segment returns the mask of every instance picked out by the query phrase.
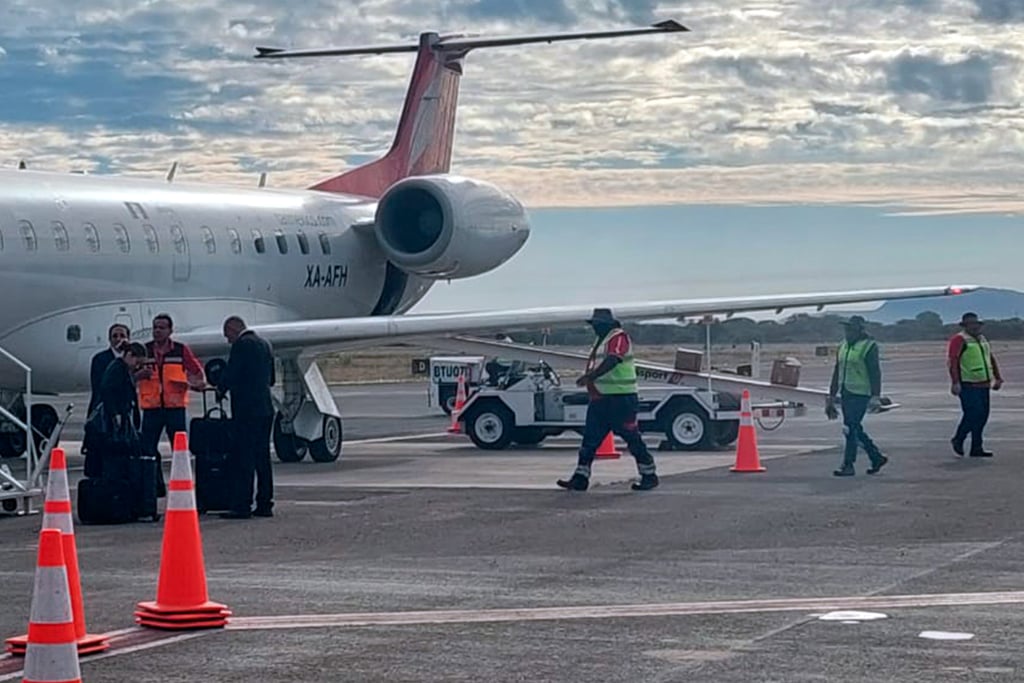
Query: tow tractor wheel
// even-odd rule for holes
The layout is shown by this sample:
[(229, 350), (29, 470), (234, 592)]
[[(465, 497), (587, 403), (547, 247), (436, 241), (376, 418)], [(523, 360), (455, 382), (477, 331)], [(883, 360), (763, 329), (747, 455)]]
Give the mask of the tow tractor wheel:
[(512, 440), (515, 429), (513, 416), (509, 410), (500, 404), (492, 402), (484, 405), (475, 406), (472, 411), (465, 419), (465, 428), (473, 443), (479, 448), (487, 450), (501, 450), (507, 448)]
[(689, 401), (680, 401), (671, 407), (666, 419), (666, 437), (675, 449), (692, 451), (708, 448), (712, 442), (712, 435), (713, 431), (711, 423), (703, 409)]
[(727, 421), (719, 421), (714, 423), (715, 439), (716, 444), (720, 447), (726, 447), (731, 445), (737, 440), (739, 432), (739, 420), (729, 420)]
[(323, 463), (336, 461), (341, 454), (343, 441), (343, 430), (341, 418), (329, 415), (323, 415), (323, 436), (319, 439), (310, 442), (310, 455), (314, 461)]
[(446, 415), (450, 417), (454, 410), (456, 401), (456, 390), (446, 386), (442, 386), (439, 390), (439, 394), (438, 395), (440, 406)]
[(272, 432), (274, 448), (278, 458), (282, 462), (298, 462), (304, 459), (309, 449), (309, 442), (293, 433), (285, 433), (281, 428), (281, 414), (277, 413), (274, 419)]
[(542, 428), (534, 427), (521, 427), (514, 429), (512, 439), (517, 445), (526, 446), (536, 446), (542, 443), (547, 436)]

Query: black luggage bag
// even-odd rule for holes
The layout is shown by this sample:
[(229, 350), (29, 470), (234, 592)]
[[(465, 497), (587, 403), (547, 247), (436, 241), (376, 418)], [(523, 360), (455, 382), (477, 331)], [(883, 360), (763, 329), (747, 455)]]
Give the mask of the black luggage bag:
[(134, 493), (130, 483), (126, 478), (83, 478), (77, 485), (77, 506), (79, 521), (84, 524), (122, 524), (135, 521)]
[(231, 476), (232, 423), (225, 412), (221, 401), (215, 406), (207, 408), (206, 391), (203, 395), (204, 416), (191, 419), (189, 430), (189, 440), (190, 450), (195, 457), (195, 484), (197, 509), (199, 513), (216, 510), (231, 510), (234, 493), (234, 482)]
[(141, 518), (157, 522), (160, 518), (157, 508), (156, 473), (157, 461), (152, 454), (143, 453), (133, 427), (126, 425), (107, 434), (102, 438), (94, 438), (90, 452), (90, 458), (101, 458), (100, 476), (86, 478), (78, 483), (78, 517), (83, 524), (119, 524), (135, 521)]

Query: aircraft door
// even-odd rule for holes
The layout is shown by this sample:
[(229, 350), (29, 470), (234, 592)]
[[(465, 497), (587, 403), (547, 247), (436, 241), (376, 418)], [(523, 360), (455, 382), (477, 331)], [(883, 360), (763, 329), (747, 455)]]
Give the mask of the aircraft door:
[(190, 276), (190, 255), (188, 242), (184, 231), (179, 224), (175, 223), (171, 225), (171, 232), (173, 251), (173, 280), (176, 282), (184, 282), (189, 280)]

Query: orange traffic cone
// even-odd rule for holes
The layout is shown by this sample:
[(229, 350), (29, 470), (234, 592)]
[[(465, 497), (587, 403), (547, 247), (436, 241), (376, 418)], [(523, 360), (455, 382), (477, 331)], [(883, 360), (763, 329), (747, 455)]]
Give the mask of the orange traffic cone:
[(225, 605), (209, 601), (187, 438), (186, 432), (176, 432), (174, 438), (173, 458), (168, 493), (156, 602), (139, 602), (135, 614), (137, 623), (154, 628), (176, 630), (224, 627), (231, 612)]
[[(55, 529), (61, 531), (62, 551), (67, 573), (74, 625), (79, 654), (88, 654), (103, 651), (109, 648), (109, 642), (106, 636), (88, 634), (86, 628), (76, 544), (73, 526), (72, 507), (69, 490), (66, 455), (62, 448), (54, 448), (51, 453), (50, 467), (42, 526), (43, 529)], [(8, 639), (6, 643), (8, 652), (16, 656), (24, 656), (28, 642), (28, 635)]]
[(459, 420), (467, 399), (465, 375), (460, 372), (457, 382), (457, 388), (455, 405), (451, 414), (452, 420), (448, 432), (453, 434), (457, 434), (461, 433), (461, 424)]
[(39, 547), (30, 616), (23, 680), (27, 683), (81, 683), (81, 676), (66, 566), (62, 550), (61, 532), (57, 529), (43, 528), (40, 533)]
[(760, 465), (757, 443), (756, 432), (753, 424), (750, 394), (749, 390), (744, 390), (742, 396), (740, 426), (736, 454), (736, 464), (730, 471), (737, 472), (762, 472), (766, 469)]
[(595, 457), (598, 459), (617, 459), (621, 457), (621, 453), (616, 448), (613, 434), (612, 432), (608, 432), (597, 451)]

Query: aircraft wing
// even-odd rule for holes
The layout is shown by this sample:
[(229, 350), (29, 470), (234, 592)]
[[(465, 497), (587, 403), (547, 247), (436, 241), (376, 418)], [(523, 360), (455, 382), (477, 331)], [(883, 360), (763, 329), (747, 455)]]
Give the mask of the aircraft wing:
[[(503, 310), (299, 320), (250, 325), (252, 329), (272, 344), (276, 352), (294, 352), (321, 353), (373, 343), (408, 341), (421, 337), (515, 330), (577, 323), (582, 325), (592, 313), (594, 305), (570, 305), (566, 306)], [(957, 295), (975, 290), (977, 286), (941, 286), (903, 289), (865, 290), (726, 298), (711, 298), (613, 304), (601, 303), (595, 305), (610, 308), (619, 320), (673, 318), (770, 310), (780, 312), (785, 309), (815, 307), (819, 309), (829, 305)], [(219, 327), (178, 332), (174, 338), (190, 345), (200, 355), (220, 354), (227, 348)]]

